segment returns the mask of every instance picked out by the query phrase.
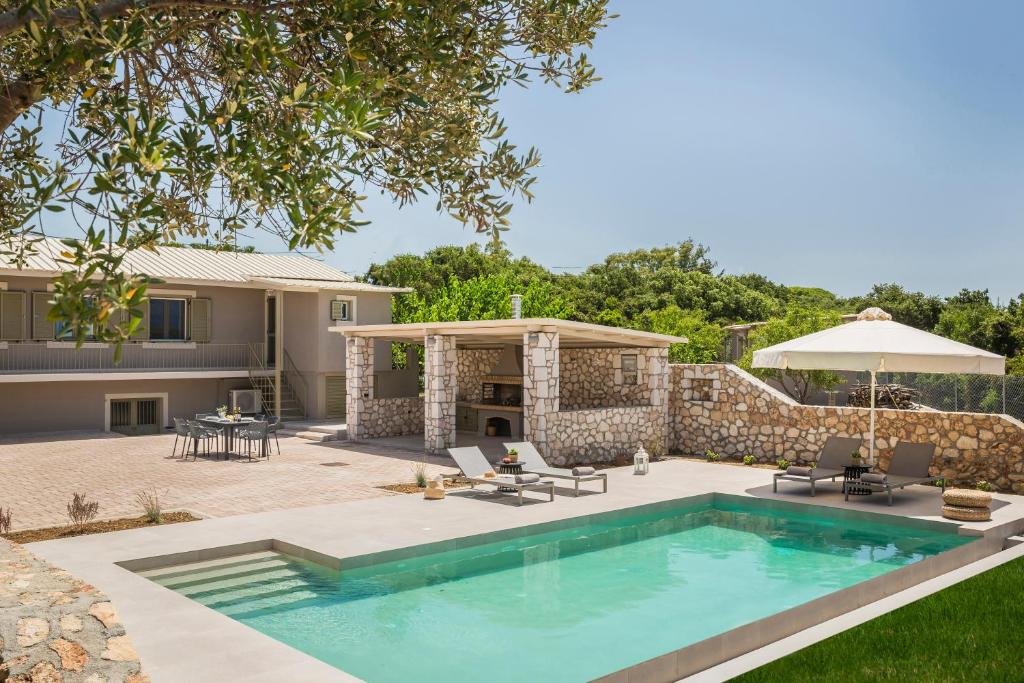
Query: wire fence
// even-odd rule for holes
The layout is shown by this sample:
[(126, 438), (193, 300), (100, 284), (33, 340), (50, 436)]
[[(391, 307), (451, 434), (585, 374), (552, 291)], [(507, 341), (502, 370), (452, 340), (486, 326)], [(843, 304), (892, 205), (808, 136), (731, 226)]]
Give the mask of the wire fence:
[[(1024, 376), (960, 375), (909, 373), (878, 373), (877, 378), (878, 383), (897, 383), (914, 390), (919, 394), (915, 402), (937, 410), (957, 412), (1002, 413), (1024, 421)], [(856, 381), (867, 384), (870, 380), (869, 373), (859, 373)]]

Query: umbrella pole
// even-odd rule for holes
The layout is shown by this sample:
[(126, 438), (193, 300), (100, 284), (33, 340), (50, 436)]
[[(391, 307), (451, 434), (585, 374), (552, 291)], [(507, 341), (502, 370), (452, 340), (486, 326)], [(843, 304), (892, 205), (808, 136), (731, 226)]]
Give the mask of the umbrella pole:
[(870, 406), (870, 431), (869, 454), (869, 464), (873, 464), (875, 455), (875, 403), (876, 381), (876, 373), (873, 369), (870, 374), (870, 389), (871, 393)]

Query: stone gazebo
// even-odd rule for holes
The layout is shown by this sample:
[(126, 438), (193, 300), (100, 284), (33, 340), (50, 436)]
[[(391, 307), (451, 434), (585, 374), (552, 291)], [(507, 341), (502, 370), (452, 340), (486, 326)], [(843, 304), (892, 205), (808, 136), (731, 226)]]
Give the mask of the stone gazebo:
[[(638, 444), (664, 449), (668, 435), (669, 380), (668, 345), (685, 342), (685, 338), (555, 319), (512, 319), (502, 320), (353, 326), (331, 328), (347, 337), (347, 426), (349, 439), (360, 440), (424, 433), (425, 451), (438, 454), (457, 444), (458, 432), (484, 434), (502, 429), (497, 435), (512, 440), (531, 440), (551, 462), (560, 464), (591, 459), (606, 459), (635, 450)], [(375, 369), (374, 354), (388, 348), (383, 342), (418, 344), (424, 346), (423, 395), (408, 386), (397, 396), (387, 370)]]

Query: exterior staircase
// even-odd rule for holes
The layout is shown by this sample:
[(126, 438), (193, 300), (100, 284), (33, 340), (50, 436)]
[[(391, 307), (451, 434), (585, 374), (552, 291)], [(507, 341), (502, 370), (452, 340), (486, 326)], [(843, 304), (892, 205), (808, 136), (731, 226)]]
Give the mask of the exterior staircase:
[[(280, 417), (282, 421), (303, 419), (307, 416), (303, 400), (308, 395), (305, 380), (295, 367), (290, 358), (285, 351), (283, 366), (280, 373), (281, 385)], [(274, 411), (275, 383), (273, 368), (264, 364), (263, 359), (254, 353), (249, 368), (249, 378), (252, 388), (260, 391), (262, 395), (264, 411), (269, 413)]]

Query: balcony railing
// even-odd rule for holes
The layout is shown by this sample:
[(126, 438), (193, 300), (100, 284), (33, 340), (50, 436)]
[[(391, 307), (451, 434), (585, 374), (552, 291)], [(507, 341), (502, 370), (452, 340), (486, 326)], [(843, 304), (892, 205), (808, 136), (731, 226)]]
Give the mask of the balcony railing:
[(116, 363), (114, 346), (87, 345), (81, 348), (37, 342), (24, 343), (10, 343), (6, 349), (0, 348), (0, 374), (22, 374), (106, 372), (215, 370), (248, 370), (256, 360), (264, 358), (264, 343), (219, 344), (215, 343), (198, 343), (194, 345), (132, 342), (123, 345), (120, 360)]

